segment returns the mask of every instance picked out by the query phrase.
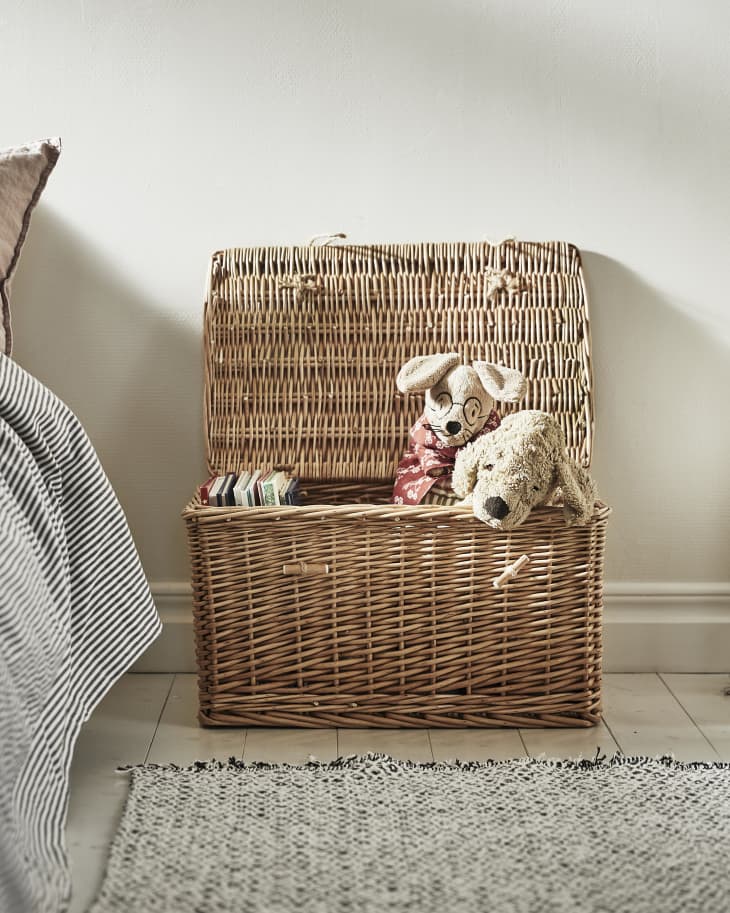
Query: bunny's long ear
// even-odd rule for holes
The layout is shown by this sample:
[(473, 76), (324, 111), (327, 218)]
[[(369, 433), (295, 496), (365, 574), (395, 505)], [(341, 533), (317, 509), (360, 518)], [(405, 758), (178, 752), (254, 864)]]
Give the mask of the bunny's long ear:
[(473, 365), (486, 391), (495, 400), (505, 402), (519, 402), (525, 394), (527, 387), (526, 379), (519, 371), (500, 365), (478, 361), (474, 361)]
[(567, 525), (585, 525), (590, 519), (593, 513), (594, 501), (596, 496), (595, 485), (587, 472), (565, 454), (558, 461), (556, 469), (556, 480), (562, 492), (564, 517)]
[(478, 469), (483, 448), (475, 441), (459, 450), (456, 455), (455, 464), (452, 476), (452, 489), (458, 497), (465, 498), (472, 492), (476, 484)]
[(461, 362), (461, 357), (456, 353), (447, 353), (414, 357), (402, 366), (396, 378), (396, 385), (401, 392), (422, 392), (434, 385), (452, 368)]

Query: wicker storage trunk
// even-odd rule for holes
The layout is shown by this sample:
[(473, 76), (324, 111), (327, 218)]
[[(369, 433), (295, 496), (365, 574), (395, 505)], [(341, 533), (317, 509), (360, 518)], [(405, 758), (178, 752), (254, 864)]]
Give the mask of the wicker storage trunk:
[[(207, 725), (454, 727), (590, 726), (600, 719), (602, 584), (607, 507), (598, 503), (590, 524), (567, 529), (558, 507), (536, 509), (525, 524), (508, 533), (491, 530), (462, 508), (394, 506), (388, 503), (396, 466), (424, 401), (398, 392), (394, 380), (400, 366), (412, 355), (459, 350), (465, 360), (486, 359), (519, 368), (530, 380), (522, 407), (548, 410), (560, 420), (572, 455), (588, 466), (591, 453), (593, 417), (589, 327), (579, 252), (568, 243), (501, 243), (233, 249), (213, 254), (205, 312), (206, 438), (210, 473), (264, 466), (287, 466), (302, 482), (305, 495), (302, 507), (236, 508), (205, 507), (196, 496), (184, 511), (191, 555), (201, 722)], [(523, 554), (531, 561), (511, 582), (497, 590), (492, 580)]]

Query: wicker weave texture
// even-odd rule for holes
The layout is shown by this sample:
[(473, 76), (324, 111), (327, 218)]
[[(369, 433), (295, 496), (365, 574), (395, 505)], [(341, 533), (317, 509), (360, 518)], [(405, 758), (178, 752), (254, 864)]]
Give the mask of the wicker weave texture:
[[(526, 524), (506, 534), (496, 535), (463, 509), (352, 505), (249, 509), (205, 508), (195, 501), (186, 510), (192, 558), (201, 722), (214, 725), (443, 727), (448, 726), (583, 726), (597, 723), (600, 714), (601, 594), (607, 509), (599, 509), (589, 526), (566, 529), (557, 508), (536, 510)], [(530, 563), (507, 588), (496, 590), (491, 581), (522, 553), (530, 555)]]
[[(530, 381), (523, 407), (545, 409), (561, 420), (571, 454), (587, 466), (592, 450), (593, 412), (589, 325), (579, 252), (569, 243), (502, 243), (233, 249), (213, 254), (204, 325), (206, 381), (205, 423), (209, 467), (213, 473), (268, 465), (287, 466), (304, 481), (305, 506), (297, 508), (206, 508), (195, 498), (184, 512), (191, 554), (201, 722), (208, 725), (387, 726), (591, 726), (599, 720), (603, 560), (608, 509), (599, 504), (588, 526), (567, 529), (557, 508), (537, 509), (524, 525), (506, 533), (487, 528), (466, 509), (388, 505), (396, 466), (423, 398), (399, 394), (393, 381), (401, 365), (414, 354), (454, 350), (467, 361), (483, 358), (521, 369)], [(491, 583), (524, 554), (531, 561), (499, 591)]]
[(520, 407), (548, 410), (560, 420), (572, 455), (588, 466), (592, 447), (593, 413), (589, 326), (580, 256), (575, 246), (564, 243), (506, 242), (500, 245), (455, 243), (410, 245), (227, 249), (213, 255), (205, 314), (206, 438), (211, 473), (270, 463), (273, 458), (302, 479), (356, 480), (392, 480), (410, 428), (424, 407), (422, 396), (401, 394), (393, 382), (400, 366), (413, 355), (444, 351), (460, 351), (465, 361), (481, 359), (503, 363), (522, 371), (529, 378), (528, 395)]

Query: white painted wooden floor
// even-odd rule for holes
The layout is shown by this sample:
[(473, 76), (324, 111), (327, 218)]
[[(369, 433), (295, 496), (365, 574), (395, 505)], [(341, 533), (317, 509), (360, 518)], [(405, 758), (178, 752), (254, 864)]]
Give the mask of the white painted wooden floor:
[(730, 682), (727, 675), (651, 674), (613, 674), (604, 676), (604, 723), (590, 730), (407, 730), (201, 729), (196, 722), (196, 683), (194, 675), (128, 674), (115, 686), (85, 726), (78, 742), (72, 769), (67, 838), (73, 868), (74, 892), (70, 913), (83, 913), (96, 893), (102, 876), (107, 850), (123, 807), (127, 777), (115, 771), (116, 766), (146, 762), (186, 764), (199, 759), (238, 757), (247, 760), (299, 763), (313, 756), (322, 761), (373, 750), (416, 761), (455, 759), (504, 759), (527, 756), (592, 757), (598, 748), (609, 755), (619, 750), (628, 755), (672, 755), (681, 760), (730, 760), (730, 698), (722, 693)]

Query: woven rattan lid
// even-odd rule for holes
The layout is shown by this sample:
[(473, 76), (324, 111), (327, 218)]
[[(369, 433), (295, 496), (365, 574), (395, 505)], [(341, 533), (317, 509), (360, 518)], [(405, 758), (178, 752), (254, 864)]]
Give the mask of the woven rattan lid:
[[(208, 465), (211, 473), (256, 466), (287, 466), (303, 480), (390, 480), (406, 444), (410, 427), (423, 410), (423, 396), (401, 394), (394, 384), (400, 365), (416, 354), (456, 351), (467, 361), (483, 359), (518, 368), (529, 379), (527, 396), (519, 407), (548, 410), (561, 422), (572, 455), (587, 466), (591, 457), (593, 413), (589, 323), (579, 251), (565, 242), (503, 242), (365, 246), (351, 245), (229, 249), (213, 254), (205, 312), (205, 415)], [(497, 404), (502, 413), (518, 408)]]

